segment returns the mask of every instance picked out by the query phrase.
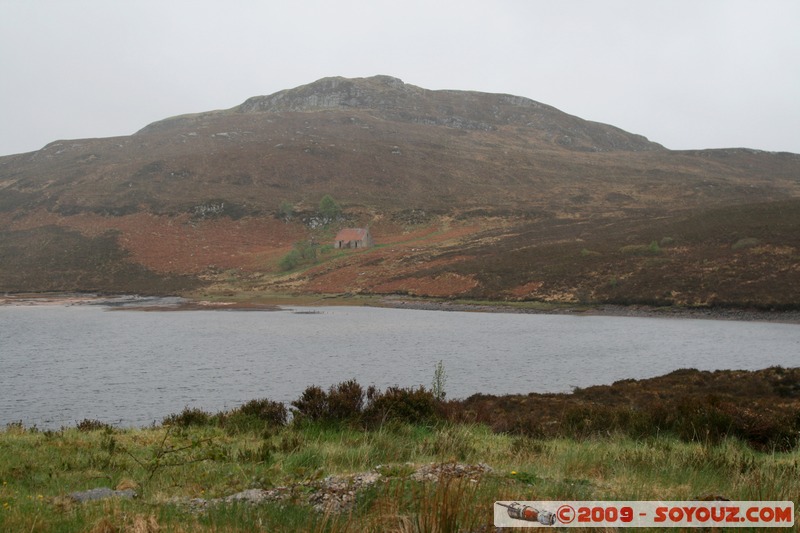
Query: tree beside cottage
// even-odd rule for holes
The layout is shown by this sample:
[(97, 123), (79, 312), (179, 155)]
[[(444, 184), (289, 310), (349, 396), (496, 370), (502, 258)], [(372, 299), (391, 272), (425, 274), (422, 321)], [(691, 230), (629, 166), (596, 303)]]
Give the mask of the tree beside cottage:
[(345, 228), (338, 232), (334, 240), (334, 248), (340, 249), (347, 248), (367, 248), (373, 246), (374, 244), (369, 228)]

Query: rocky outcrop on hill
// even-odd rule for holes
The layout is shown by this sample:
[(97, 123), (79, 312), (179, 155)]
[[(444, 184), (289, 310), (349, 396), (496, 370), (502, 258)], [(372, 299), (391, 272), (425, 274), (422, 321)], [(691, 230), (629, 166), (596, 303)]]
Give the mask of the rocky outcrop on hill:
[(152, 124), (141, 130), (139, 134), (153, 133), (169, 128), (188, 127), (212, 120), (220, 114), (240, 113), (245, 114), (259, 113), (306, 112), (325, 110), (370, 110), (387, 119), (404, 122), (466, 130), (492, 131), (505, 126), (516, 126), (546, 133), (550, 141), (568, 150), (589, 151), (638, 151), (663, 150), (662, 146), (645, 138), (608, 125), (587, 121), (564, 113), (555, 108), (524, 97), (468, 91), (445, 90), (433, 91), (412, 85), (390, 76), (375, 76), (368, 78), (351, 79), (339, 77), (324, 78), (310, 84), (264, 96), (254, 96), (231, 110), (179, 116)]

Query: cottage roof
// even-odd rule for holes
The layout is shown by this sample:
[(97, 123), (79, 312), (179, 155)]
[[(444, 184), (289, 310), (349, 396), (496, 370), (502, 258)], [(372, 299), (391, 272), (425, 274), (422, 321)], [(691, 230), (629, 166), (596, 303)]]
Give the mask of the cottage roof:
[(334, 240), (337, 241), (362, 241), (366, 239), (368, 233), (368, 229), (364, 228), (346, 228), (339, 231), (336, 236)]

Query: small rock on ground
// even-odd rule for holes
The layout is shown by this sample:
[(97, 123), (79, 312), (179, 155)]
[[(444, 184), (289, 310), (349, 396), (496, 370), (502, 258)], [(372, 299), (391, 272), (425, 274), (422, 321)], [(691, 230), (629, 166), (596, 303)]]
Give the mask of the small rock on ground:
[[(212, 505), (235, 503), (261, 504), (265, 502), (286, 500), (297, 494), (299, 489), (309, 489), (305, 501), (319, 512), (338, 512), (345, 511), (353, 505), (359, 491), (372, 485), (385, 478), (380, 472), (380, 466), (373, 471), (343, 476), (329, 476), (321, 481), (306, 481), (290, 486), (278, 487), (270, 489), (248, 489), (223, 498), (208, 499), (196, 498), (189, 500), (174, 498), (170, 502), (186, 504), (193, 510), (198, 511)], [(458, 463), (433, 463), (417, 468), (411, 475), (411, 479), (423, 482), (434, 482), (444, 478), (467, 478), (473, 482), (483, 475), (494, 471), (491, 467), (482, 463), (473, 465)]]
[(114, 490), (104, 487), (71, 493), (67, 496), (77, 502), (82, 502), (105, 499), (114, 497), (118, 497), (130, 499), (135, 498), (137, 495), (133, 489), (118, 490)]

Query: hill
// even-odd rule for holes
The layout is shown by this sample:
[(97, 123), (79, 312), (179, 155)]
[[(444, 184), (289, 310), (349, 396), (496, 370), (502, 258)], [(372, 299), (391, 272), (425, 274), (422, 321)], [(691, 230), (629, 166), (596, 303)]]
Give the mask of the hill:
[[(675, 151), (615, 127), (584, 120), (520, 96), (459, 91), (429, 91), (387, 76), (357, 79), (329, 78), (266, 96), (254, 96), (235, 108), (167, 118), (126, 137), (56, 141), (35, 152), (0, 158), (0, 290), (5, 292), (71, 290), (115, 292), (258, 291), (338, 293), (352, 292), (494, 299), (787, 307), (800, 305), (800, 155), (743, 149)], [(279, 263), (297, 242), (327, 243), (339, 227), (368, 224), (379, 247), (356, 252), (317, 253), (317, 262), (285, 273)], [(320, 199), (328, 193), (344, 208), (342, 218), (322, 226), (316, 212)]]

